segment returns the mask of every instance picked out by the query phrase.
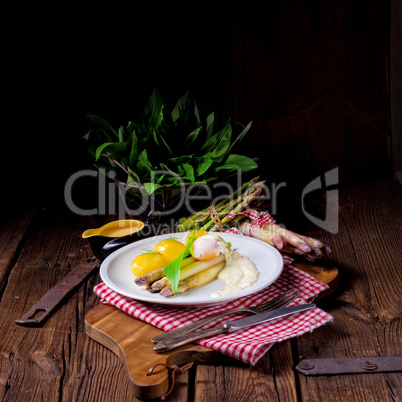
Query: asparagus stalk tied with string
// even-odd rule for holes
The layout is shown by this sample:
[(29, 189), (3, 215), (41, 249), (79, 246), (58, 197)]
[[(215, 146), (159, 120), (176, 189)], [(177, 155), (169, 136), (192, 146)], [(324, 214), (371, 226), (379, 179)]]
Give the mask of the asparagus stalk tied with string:
[(197, 228), (209, 231), (218, 231), (238, 220), (239, 218), (234, 215), (239, 212), (240, 212), (248, 206), (256, 197), (260, 195), (264, 187), (265, 181), (258, 181), (258, 176), (243, 185), (231, 195), (223, 200), (215, 206), (211, 206), (203, 210), (192, 215), (186, 219), (182, 219), (181, 223), (178, 227), (179, 231), (185, 231)]

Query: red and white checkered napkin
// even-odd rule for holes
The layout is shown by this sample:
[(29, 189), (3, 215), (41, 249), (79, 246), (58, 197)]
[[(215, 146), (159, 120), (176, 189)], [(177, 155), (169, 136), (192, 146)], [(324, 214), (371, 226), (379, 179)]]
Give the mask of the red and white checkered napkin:
[[(184, 325), (223, 311), (239, 307), (248, 307), (262, 304), (284, 292), (296, 288), (302, 295), (291, 305), (304, 304), (311, 301), (322, 291), (329, 287), (304, 272), (292, 266), (285, 266), (283, 272), (276, 281), (265, 289), (254, 294), (217, 306), (188, 309), (140, 302), (121, 295), (112, 290), (102, 283), (94, 288), (95, 293), (101, 298), (103, 303), (112, 305), (139, 319), (165, 330), (169, 331)], [(206, 339), (197, 343), (225, 354), (249, 364), (254, 365), (277, 341), (281, 341), (310, 332), (316, 328), (332, 320), (332, 316), (319, 309), (310, 310), (274, 320), (268, 323), (256, 325), (246, 330)], [(246, 316), (236, 315), (229, 317), (225, 317), (208, 324), (205, 328), (213, 326), (225, 321), (237, 319)]]
[[(250, 219), (251, 223), (249, 230), (249, 236), (252, 237), (253, 228), (256, 226), (262, 227), (263, 226), (275, 224), (275, 220), (268, 212), (264, 211), (259, 211), (252, 209), (248, 209), (241, 212), (233, 214), (230, 214), (227, 216), (232, 217), (238, 215), (242, 215)], [(287, 254), (281, 253), (285, 265), (289, 265), (293, 263), (294, 259)], [(225, 232), (234, 234), (243, 235), (238, 228), (232, 227)]]

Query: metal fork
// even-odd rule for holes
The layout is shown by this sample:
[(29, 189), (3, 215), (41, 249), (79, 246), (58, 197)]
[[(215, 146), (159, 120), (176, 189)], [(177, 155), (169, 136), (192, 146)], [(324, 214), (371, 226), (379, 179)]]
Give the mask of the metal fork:
[(166, 340), (170, 340), (187, 333), (199, 328), (213, 321), (218, 318), (236, 313), (243, 313), (247, 312), (257, 314), (279, 308), (285, 307), (299, 297), (301, 294), (294, 289), (292, 289), (259, 306), (237, 308), (225, 311), (195, 322), (165, 333), (157, 336), (151, 340), (155, 343)]

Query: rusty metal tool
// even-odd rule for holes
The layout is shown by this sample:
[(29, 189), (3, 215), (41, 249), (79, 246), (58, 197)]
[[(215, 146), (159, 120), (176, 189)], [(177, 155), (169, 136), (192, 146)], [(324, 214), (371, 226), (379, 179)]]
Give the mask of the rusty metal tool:
[(376, 357), (352, 358), (334, 358), (312, 359), (307, 359), (303, 360), (296, 366), (296, 370), (307, 376), (318, 376), (322, 375), (326, 376), (330, 375), (349, 374), (374, 373), (383, 373), (398, 372), (402, 371), (402, 356), (374, 356)]
[(83, 262), (74, 267), (65, 277), (48, 291), (44, 295), (21, 319), (15, 321), (16, 324), (27, 326), (38, 326), (42, 324), (55, 309), (64, 298), (75, 288), (100, 265), (100, 261), (96, 259), (96, 260), (88, 262)]

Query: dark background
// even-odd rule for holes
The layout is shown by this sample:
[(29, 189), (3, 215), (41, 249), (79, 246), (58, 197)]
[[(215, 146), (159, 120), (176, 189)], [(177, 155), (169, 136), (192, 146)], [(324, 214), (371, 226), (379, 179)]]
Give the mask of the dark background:
[[(222, 121), (230, 118), (243, 123), (254, 122), (245, 146), (245, 153), (260, 158), (260, 175), (269, 181), (288, 181), (286, 197), (296, 193), (312, 179), (338, 166), (342, 182), (391, 177), (402, 168), (400, 130), (400, 7), (398, 1), (358, 0), (281, 0), (266, 2), (196, 3), (152, 2), (74, 3), (19, 1), (5, 0), (1, 5), (2, 79), (1, 97), (2, 101), (1, 152), (2, 156), (2, 198), (11, 205), (46, 205), (63, 203), (63, 188), (68, 177), (77, 170), (92, 167), (82, 137), (90, 128), (85, 114), (98, 114), (117, 126), (139, 117), (152, 90), (157, 87), (167, 101), (174, 102), (189, 89), (194, 94), (202, 110), (215, 113)], [(82, 197), (91, 199), (91, 186), (78, 189)]]

